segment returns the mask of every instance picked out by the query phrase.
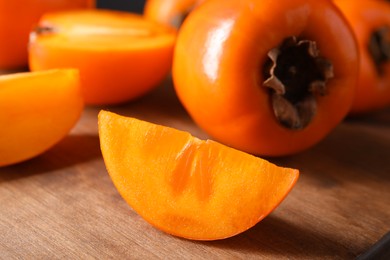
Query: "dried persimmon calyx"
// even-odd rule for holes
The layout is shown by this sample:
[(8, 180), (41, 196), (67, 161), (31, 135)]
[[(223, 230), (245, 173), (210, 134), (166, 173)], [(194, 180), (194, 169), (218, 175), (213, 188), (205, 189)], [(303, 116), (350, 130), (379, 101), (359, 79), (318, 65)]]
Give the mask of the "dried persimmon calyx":
[(390, 61), (390, 27), (388, 26), (382, 26), (373, 31), (371, 35), (368, 47), (369, 52), (376, 66), (377, 71), (379, 75), (383, 75), (384, 71), (382, 65)]
[(264, 66), (263, 73), (265, 80), (262, 85), (269, 88), (271, 93), (271, 102), (274, 114), (280, 124), (289, 129), (296, 130), (305, 128), (311, 122), (317, 111), (317, 104), (316, 97), (325, 95), (327, 93), (326, 82), (334, 76), (332, 63), (325, 58), (320, 56), (319, 50), (315, 41), (307, 40), (299, 40), (294, 36), (285, 39), (281, 45), (273, 49), (268, 52), (268, 60)]
[(195, 8), (201, 4), (204, 0), (199, 0), (195, 1), (192, 1), (194, 2), (183, 11), (178, 13), (171, 19), (170, 23), (172, 26), (176, 28), (180, 28), (183, 23), (187, 17)]
[(42, 35), (47, 35), (51, 34), (56, 33), (57, 30), (54, 27), (50, 26), (36, 26), (31, 32), (29, 36), (29, 41), (35, 41), (37, 37), (41, 36)]
[(171, 19), (170, 24), (175, 28), (180, 28), (184, 21), (193, 9), (195, 7), (190, 7), (182, 13), (179, 13), (177, 14)]
[(33, 33), (40, 35), (43, 34), (48, 34), (55, 33), (56, 31), (56, 29), (54, 27), (50, 26), (38, 26), (34, 28)]

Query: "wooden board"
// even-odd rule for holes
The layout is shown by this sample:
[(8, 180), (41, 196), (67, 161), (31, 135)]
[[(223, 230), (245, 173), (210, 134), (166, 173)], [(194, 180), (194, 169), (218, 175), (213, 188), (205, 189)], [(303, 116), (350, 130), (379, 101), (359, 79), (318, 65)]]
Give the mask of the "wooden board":
[(390, 110), (385, 110), (363, 118), (346, 120), (318, 145), (311, 149), (298, 155), (270, 160), (280, 165), (301, 169), (301, 177), (292, 192), (274, 212), (253, 228), (233, 238), (211, 242), (197, 242), (176, 238), (156, 230), (137, 215), (119, 196), (107, 173), (100, 153), (97, 129), (97, 113), (103, 109), (186, 130), (201, 138), (208, 138), (191, 120), (178, 101), (169, 80), (154, 92), (134, 102), (114, 107), (88, 107), (77, 125), (67, 137), (52, 149), (39, 157), (17, 165), (0, 169), (0, 259), (157, 259), (259, 259), (351, 259), (365, 252), (390, 229)]

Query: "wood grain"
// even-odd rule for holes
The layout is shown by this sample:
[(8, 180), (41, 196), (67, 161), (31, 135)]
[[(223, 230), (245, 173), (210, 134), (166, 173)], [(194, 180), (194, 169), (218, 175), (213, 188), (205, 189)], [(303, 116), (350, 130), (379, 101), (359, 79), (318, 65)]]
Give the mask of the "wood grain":
[(296, 186), (283, 203), (269, 216), (253, 228), (233, 238), (211, 242), (196, 242), (169, 236), (155, 229), (138, 216), (120, 197), (108, 176), (100, 153), (97, 129), (97, 113), (102, 109), (189, 131), (199, 138), (208, 138), (190, 119), (175, 96), (171, 83), (168, 81), (150, 94), (134, 102), (114, 107), (87, 107), (79, 123), (63, 141), (41, 156), (20, 164), (0, 169), (0, 259), (223, 259), (352, 259), (366, 251), (390, 229), (390, 110), (385, 110), (363, 118), (347, 119), (317, 146), (300, 154), (283, 158), (268, 158), (277, 164), (301, 169), (301, 176)]

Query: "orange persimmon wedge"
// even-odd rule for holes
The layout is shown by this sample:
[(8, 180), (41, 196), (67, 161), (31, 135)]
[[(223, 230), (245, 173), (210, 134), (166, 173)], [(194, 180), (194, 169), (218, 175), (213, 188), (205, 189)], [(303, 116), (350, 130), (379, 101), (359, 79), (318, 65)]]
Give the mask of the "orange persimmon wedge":
[(5, 166), (20, 162), (34, 157), (46, 151), (65, 137), (81, 116), (84, 105), (80, 90), (79, 81), (79, 75), (78, 70), (68, 69), (39, 72), (9, 74), (11, 75), (0, 76), (0, 166)]
[(185, 132), (132, 118), (122, 116), (102, 110), (98, 117), (101, 148), (106, 167), (116, 188), (128, 204), (141, 216), (153, 226), (172, 235), (195, 240), (214, 240), (230, 237), (249, 229), (270, 213), (286, 196), (297, 181), (299, 174), (298, 170), (279, 167), (267, 161), (210, 140), (204, 141), (196, 138)]
[(42, 17), (36, 30), (32, 32), (29, 45), (29, 61), (30, 69), (34, 71), (56, 68), (72, 67), (80, 70), (82, 91), (86, 103), (94, 105), (110, 105), (125, 102), (139, 97), (156, 87), (167, 75), (171, 69), (174, 43), (176, 38), (176, 29), (147, 20), (140, 15), (124, 12), (105, 10), (80, 10), (76, 11), (49, 13)]

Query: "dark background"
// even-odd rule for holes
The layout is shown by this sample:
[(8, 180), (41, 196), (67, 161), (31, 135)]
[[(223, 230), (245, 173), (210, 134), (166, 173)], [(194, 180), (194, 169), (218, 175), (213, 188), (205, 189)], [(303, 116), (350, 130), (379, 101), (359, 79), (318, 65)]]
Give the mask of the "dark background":
[(98, 0), (96, 1), (98, 9), (99, 8), (111, 9), (118, 10), (122, 10), (140, 13), (142, 13), (145, 0)]

